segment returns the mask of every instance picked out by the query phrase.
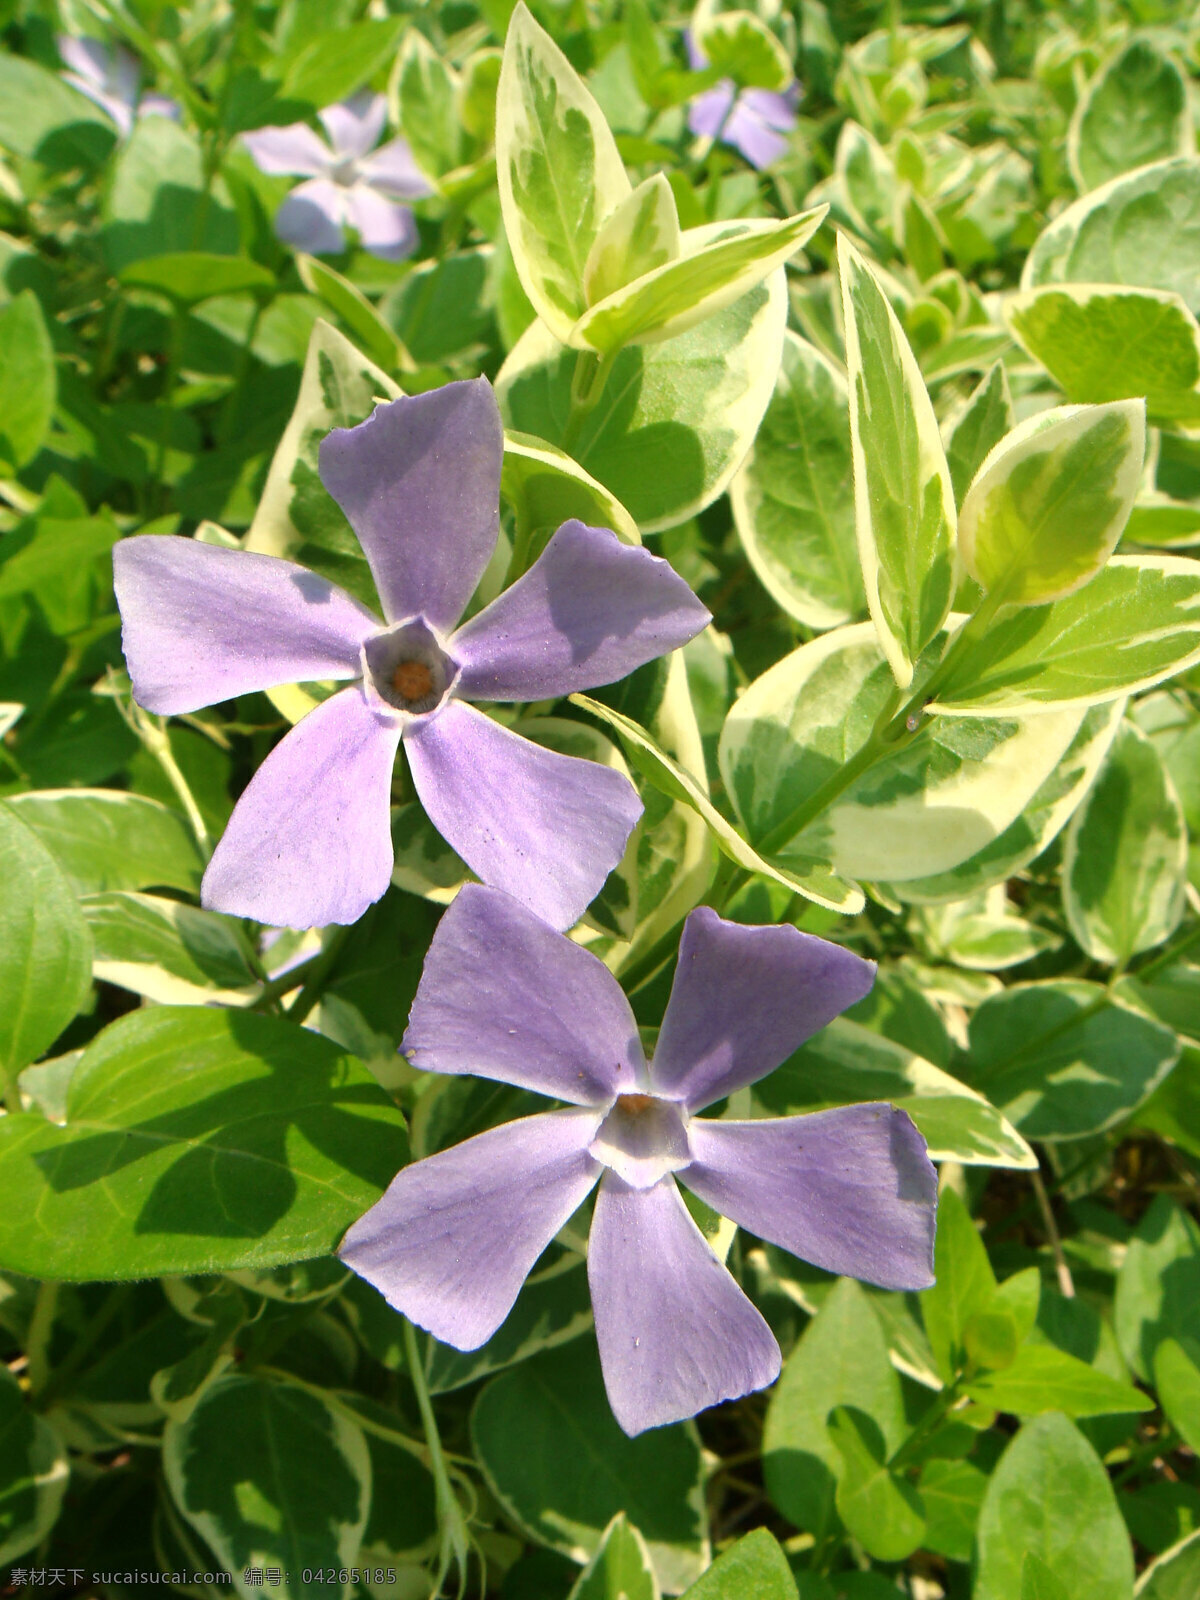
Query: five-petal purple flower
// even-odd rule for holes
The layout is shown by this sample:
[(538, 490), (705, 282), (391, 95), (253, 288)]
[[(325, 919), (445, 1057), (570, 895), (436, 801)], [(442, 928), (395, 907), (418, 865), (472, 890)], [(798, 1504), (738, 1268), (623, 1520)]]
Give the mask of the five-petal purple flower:
[[(783, 93), (753, 87), (739, 90), (732, 79), (723, 79), (710, 89), (701, 93), (689, 103), (688, 124), (691, 133), (725, 143), (737, 149), (750, 164), (759, 169), (765, 168), (783, 155), (789, 146), (787, 136), (797, 123), (796, 107), (800, 97), (800, 87), (794, 84)], [(684, 33), (690, 67), (700, 72), (709, 62), (689, 32)]]
[(556, 928), (575, 922), (618, 861), (643, 807), (629, 781), (615, 769), (539, 747), (465, 702), (538, 701), (614, 681), (697, 635), (711, 617), (666, 561), (619, 542), (611, 531), (568, 520), (524, 576), (454, 632), (496, 545), (503, 430), (493, 391), (482, 377), (380, 405), (364, 424), (330, 433), (320, 448), (320, 475), (362, 543), (382, 604), (385, 622), (340, 588), (288, 560), (166, 536), (133, 536), (114, 548), (114, 571), (127, 662), (138, 703), (164, 716), (188, 712), (249, 692), (298, 681), (355, 680), (304, 717), (262, 763), (240, 799), (204, 876), (201, 900), (210, 908), (296, 927), (354, 922), (387, 888), (393, 864), (389, 805), (393, 763), (402, 739), (418, 795), (433, 823), (480, 878), (513, 894)]
[(411, 254), (419, 241), (411, 210), (397, 201), (421, 199), (434, 191), (417, 166), (406, 142), (399, 137), (376, 149), (386, 121), (386, 97), (364, 91), (317, 114), (328, 136), (328, 145), (305, 123), (263, 128), (242, 137), (260, 171), (274, 175), (296, 175), (308, 178), (283, 200), (274, 223), (282, 241), (313, 254), (336, 254), (345, 249), (344, 226), (356, 228), (365, 250), (381, 258), (398, 262)]
[(647, 1065), (629, 1003), (608, 968), (580, 946), (556, 934), (505, 894), (467, 885), (445, 913), (432, 942), (402, 1048), (418, 1069), (493, 1078), (566, 1101), (569, 1106), (498, 1127), (402, 1169), (382, 1199), (348, 1231), (338, 1254), (409, 1319), (460, 1350), (479, 1347), (499, 1328), (538, 1257), (599, 1181), (588, 1246), (588, 1273), (602, 1368), (613, 1412), (628, 1435), (678, 1420), (771, 1383), (780, 1369), (780, 1350), (766, 1322), (712, 1251), (684, 1205), (674, 1178), (725, 1217), (822, 1268), (900, 1290), (930, 1285), (937, 1184), (922, 1138), (904, 1112), (880, 1102), (761, 1122), (697, 1118), (697, 1112), (766, 1074), (872, 986), (874, 964), (788, 925), (754, 928), (724, 921), (707, 907), (692, 912), (683, 928), (677, 972), (652, 1061)]
[(158, 115), (177, 121), (180, 113), (177, 103), (168, 97), (151, 91), (139, 98), (141, 70), (137, 59), (121, 45), (110, 47), (97, 39), (60, 35), (57, 40), (59, 55), (70, 70), (62, 73), (62, 78), (103, 109), (116, 125), (120, 139), (128, 138), (136, 116)]

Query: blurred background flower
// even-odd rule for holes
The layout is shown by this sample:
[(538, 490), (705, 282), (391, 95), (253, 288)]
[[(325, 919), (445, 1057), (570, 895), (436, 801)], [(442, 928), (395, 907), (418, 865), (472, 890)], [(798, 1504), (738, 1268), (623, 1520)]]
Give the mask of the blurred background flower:
[(105, 111), (116, 124), (120, 138), (128, 138), (135, 118), (157, 114), (178, 121), (180, 112), (177, 102), (153, 91), (139, 97), (141, 66), (134, 55), (119, 44), (109, 46), (95, 39), (61, 35), (57, 41), (59, 55), (69, 69), (60, 75)]

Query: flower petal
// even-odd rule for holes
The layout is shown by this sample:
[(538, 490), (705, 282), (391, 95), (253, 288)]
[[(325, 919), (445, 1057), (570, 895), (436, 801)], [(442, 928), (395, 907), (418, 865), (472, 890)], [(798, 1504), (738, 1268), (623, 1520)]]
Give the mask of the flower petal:
[(449, 646), (463, 667), (458, 692), (466, 699), (531, 701), (558, 696), (620, 679), (646, 662), (683, 645), (711, 622), (711, 615), (667, 562), (642, 548), (622, 544), (610, 530), (586, 525), (574, 519), (559, 527), (536, 562), (523, 576), (454, 635)]
[(315, 131), (301, 121), (285, 126), (266, 127), (243, 134), (242, 141), (260, 171), (269, 175), (293, 175), (311, 177), (324, 173), (332, 164), (331, 152)]
[[(751, 165), (758, 169), (765, 168), (783, 156), (789, 147), (789, 142), (784, 132), (767, 120), (751, 105), (747, 103), (747, 91), (739, 98), (721, 136), (723, 142), (736, 148)], [(790, 129), (790, 122), (783, 125)]]
[(726, 125), (735, 96), (735, 87), (732, 80), (721, 80), (717, 85), (699, 95), (689, 103), (688, 128), (695, 135), (715, 139)]
[(601, 961), (577, 944), (560, 936), (510, 895), (468, 883), (443, 915), (430, 946), (401, 1049), (420, 1070), (480, 1075), (581, 1105), (609, 1102), (621, 1089), (635, 1087), (644, 1062), (636, 1022), (621, 987)]
[(98, 39), (61, 34), (55, 37), (59, 55), (65, 65), (95, 88), (104, 88), (109, 73), (110, 59), (109, 48)]
[(377, 618), (341, 589), (295, 563), (263, 554), (223, 548), (176, 536), (142, 535), (121, 540), (113, 549), (114, 584), (123, 622), (122, 641), (137, 701), (149, 710), (166, 716), (196, 710), (246, 693), (290, 682), (356, 678), (360, 671), (359, 646), (382, 626)]
[(71, 72), (65, 72), (60, 75), (65, 81), (106, 112), (116, 126), (119, 136), (123, 139), (129, 135), (133, 122), (132, 107), (119, 97), (94, 84), (81, 75)]
[(380, 405), (366, 421), (351, 429), (333, 429), (320, 446), (320, 477), (344, 512), (368, 557), (388, 622), (422, 614), (434, 628), (449, 629), (462, 613), (495, 548), (499, 529), (498, 500), (504, 433), (495, 397), (486, 378), (451, 383), (433, 390)]
[(419, 242), (418, 230), (409, 208), (373, 191), (365, 182), (359, 182), (346, 192), (346, 215), (348, 223), (358, 231), (363, 248), (382, 259), (399, 261), (412, 254)]
[(179, 104), (169, 97), (158, 93), (150, 92), (142, 97), (137, 106), (137, 118), (155, 115), (177, 122), (181, 120), (182, 113)]
[(418, 166), (406, 141), (402, 138), (396, 138), (376, 150), (361, 162), (358, 169), (362, 180), (381, 192), (400, 199), (417, 199), (434, 194), (433, 187)]
[(344, 101), (321, 110), (318, 116), (327, 133), (335, 154), (339, 160), (362, 158), (376, 146), (386, 124), (387, 110), (386, 96), (364, 89)]
[(780, 1350), (768, 1325), (709, 1247), (687, 1210), (673, 1180), (667, 1177), (650, 1189), (635, 1191), (610, 1172), (605, 1174), (597, 1198), (588, 1247), (588, 1275), (602, 1368), (610, 1404), (620, 1426), (629, 1435), (694, 1416), (707, 1407), (748, 1394), (774, 1381), (780, 1371)]
[(933, 1283), (933, 1248), (938, 1182), (923, 1139), (905, 1112), (884, 1103), (854, 1105), (808, 1115), (749, 1122), (694, 1119), (688, 1129), (694, 1163), (679, 1174), (683, 1182), (707, 1204), (751, 1232), (828, 1271), (897, 1290), (923, 1289)]
[(323, 702), (292, 729), (259, 768), (241, 797), (203, 878), (201, 900), (206, 908), (254, 918), (261, 923), (301, 928), (355, 922), (387, 889), (394, 860), (390, 831), (390, 786), (399, 732), (399, 724), (374, 713), (357, 685)]
[(336, 254), (345, 249), (346, 243), (341, 224), (345, 208), (345, 191), (328, 179), (317, 176), (299, 185), (285, 197), (275, 216), (275, 231), (280, 240), (310, 254)]
[(594, 1186), (600, 1169), (585, 1150), (599, 1120), (594, 1111), (553, 1111), (502, 1125), (402, 1169), (385, 1194), (347, 1233), (338, 1253), (343, 1261), (387, 1298), (389, 1304), (443, 1342), (465, 1351), (480, 1347), (506, 1318), (528, 1273), (546, 1247)]
[(508, 892), (551, 926), (563, 931), (579, 918), (619, 861), (643, 807), (629, 780), (612, 768), (536, 746), (462, 702), (451, 701), (440, 712), (409, 724), (404, 742), (418, 796), (435, 826), (483, 882)]
[(722, 920), (713, 910), (701, 907), (689, 915), (681, 939), (676, 974), (650, 1070), (655, 1094), (683, 1099), (693, 1112), (770, 1072), (838, 1014), (861, 999), (871, 988), (876, 967), (843, 948), (787, 925), (752, 927)]

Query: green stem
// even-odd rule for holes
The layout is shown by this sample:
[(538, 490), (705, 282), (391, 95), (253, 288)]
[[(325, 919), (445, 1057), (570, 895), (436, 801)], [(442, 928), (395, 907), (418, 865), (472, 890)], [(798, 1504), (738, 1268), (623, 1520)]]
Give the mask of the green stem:
[(583, 426), (600, 399), (618, 352), (612, 352), (602, 356), (590, 350), (580, 350), (577, 355), (571, 386), (570, 409), (561, 442), (561, 448), (569, 454), (573, 453)]
[(1029, 1174), (1031, 1184), (1053, 1254), (1060, 1293), (1069, 1300), (1075, 1298), (1075, 1289), (1072, 1276), (1064, 1252), (1061, 1239), (1046, 1190), (1039, 1169), (1032, 1169)]
[(212, 853), (212, 842), (202, 815), (188, 783), (175, 758), (170, 744), (166, 718), (154, 718), (143, 714), (137, 714), (136, 732), (158, 762), (183, 807), (202, 854), (207, 858)]
[(913, 1459), (918, 1449), (940, 1424), (958, 1401), (965, 1374), (960, 1373), (952, 1382), (941, 1390), (919, 1420), (912, 1434), (902, 1443), (888, 1463), (889, 1469), (898, 1470), (908, 1465)]
[(425, 1435), (434, 1482), (441, 1542), (437, 1580), (434, 1587), (435, 1594), (440, 1594), (443, 1582), (452, 1563), (457, 1565), (460, 1577), (460, 1591), (465, 1588), (470, 1539), (461, 1507), (453, 1490), (426, 1380), (423, 1360), (414, 1326), (407, 1318), (402, 1318), (407, 1371), (414, 1389)]
[(56, 1312), (59, 1287), (57, 1282), (45, 1280), (39, 1283), (28, 1333), (26, 1351), (31, 1395), (38, 1397), (46, 1387), (50, 1376), (49, 1346)]
[[(348, 926), (338, 926), (327, 934), (322, 950), (313, 960), (310, 971), (297, 998), (287, 1010), (288, 1019), (298, 1024), (303, 1022), (320, 999), (331, 977), (352, 929)], [(295, 971), (290, 976), (295, 987)]]

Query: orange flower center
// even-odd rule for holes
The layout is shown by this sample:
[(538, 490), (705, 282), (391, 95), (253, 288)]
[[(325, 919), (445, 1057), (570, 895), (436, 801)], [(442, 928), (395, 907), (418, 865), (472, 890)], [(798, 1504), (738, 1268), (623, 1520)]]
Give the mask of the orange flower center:
[(643, 1112), (655, 1104), (655, 1096), (643, 1093), (629, 1093), (618, 1096), (616, 1104), (623, 1110), (635, 1114)]
[(424, 663), (413, 660), (406, 660), (399, 663), (394, 672), (392, 682), (394, 688), (403, 699), (412, 702), (418, 701), (430, 694), (433, 688), (433, 680), (430, 670)]

